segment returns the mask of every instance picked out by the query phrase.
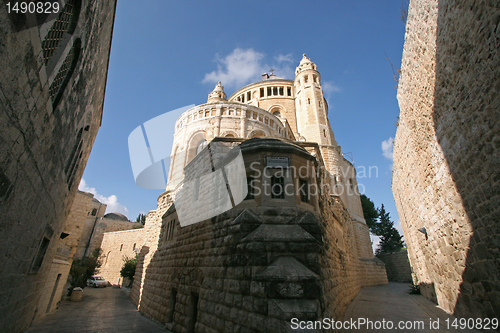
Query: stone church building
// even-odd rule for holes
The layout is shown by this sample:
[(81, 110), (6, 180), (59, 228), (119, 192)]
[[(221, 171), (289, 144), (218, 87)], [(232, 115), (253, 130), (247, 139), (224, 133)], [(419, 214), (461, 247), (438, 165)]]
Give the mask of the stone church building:
[[(174, 332), (262, 332), (290, 330), (290, 318), (309, 320), (325, 318), (342, 318), (346, 307), (362, 287), (388, 283), (384, 264), (373, 256), (368, 228), (363, 217), (354, 167), (343, 155), (328, 121), (328, 108), (321, 86), (321, 77), (316, 64), (304, 55), (291, 81), (266, 72), (259, 81), (241, 88), (228, 98), (220, 82), (209, 95), (206, 103), (192, 108), (181, 115), (176, 123), (167, 188), (159, 197), (157, 209), (148, 213), (143, 231), (104, 234), (103, 251), (111, 257), (121, 244), (133, 244), (138, 257), (138, 264), (131, 294), (131, 298), (143, 314), (163, 324)], [(225, 185), (221, 191), (204, 183), (204, 178), (230, 165), (236, 149), (241, 153), (245, 167), (237, 180), (227, 172)], [(196, 223), (183, 227), (178, 197), (182, 191), (188, 196), (188, 211), (200, 217)], [(211, 200), (216, 209), (221, 207), (226, 189), (233, 195), (225, 202), (228, 208), (210, 216), (205, 212), (214, 208), (202, 200)], [(247, 178), (245, 193), (238, 199), (231, 182)], [(198, 184), (194, 190), (188, 188), (190, 183)]]

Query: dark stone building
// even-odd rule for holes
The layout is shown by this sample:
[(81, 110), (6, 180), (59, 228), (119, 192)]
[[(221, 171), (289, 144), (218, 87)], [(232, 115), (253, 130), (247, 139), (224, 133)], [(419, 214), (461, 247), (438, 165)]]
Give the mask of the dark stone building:
[[(19, 332), (29, 327), (34, 318), (39, 318), (47, 310), (38, 306), (49, 272), (63, 227), (101, 122), (116, 1), (67, 0), (61, 2), (60, 10), (52, 16), (36, 14), (7, 13), (7, 1), (3, 1), (0, 7), (0, 105), (0, 234), (0, 264), (2, 275), (0, 279), (0, 331), (5, 332)], [(52, 284), (54, 289), (63, 281), (55, 280)]]

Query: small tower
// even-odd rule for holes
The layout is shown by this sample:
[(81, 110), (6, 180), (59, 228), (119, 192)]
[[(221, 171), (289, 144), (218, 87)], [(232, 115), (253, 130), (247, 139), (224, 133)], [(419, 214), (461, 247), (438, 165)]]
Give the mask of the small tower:
[(219, 81), (212, 92), (208, 95), (207, 103), (214, 103), (227, 102), (227, 97), (224, 91), (224, 87), (222, 86), (220, 81)]
[(321, 145), (337, 145), (330, 128), (327, 116), (327, 106), (324, 98), (320, 80), (321, 78), (315, 63), (304, 55), (297, 69), (296, 67), (294, 84), (295, 88), (295, 103), (297, 119), (297, 131), (308, 141), (316, 142)]

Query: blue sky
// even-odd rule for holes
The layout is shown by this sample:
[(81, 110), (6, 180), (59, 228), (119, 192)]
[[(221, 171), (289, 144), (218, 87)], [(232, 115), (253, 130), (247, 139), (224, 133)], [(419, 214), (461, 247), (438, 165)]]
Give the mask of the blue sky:
[(293, 73), (304, 53), (315, 62), (322, 77), (322, 83), (329, 105), (329, 118), (337, 141), (345, 154), (351, 152), (360, 177), (362, 169), (372, 167), (372, 174), (357, 178), (362, 191), (379, 206), (383, 202), (395, 222), (399, 220), (391, 190), (391, 151), (390, 138), (394, 138), (396, 130), (395, 122), (399, 112), (396, 96), (396, 83), (388, 56), (396, 69), (400, 67), (405, 29), (399, 11), (405, 4), (396, 0), (336, 1), (254, 1), (250, 2), (230, 1), (118, 1), (117, 7), (102, 124), (93, 147), (83, 178), (80, 189), (94, 192), (98, 199), (108, 204), (108, 212), (117, 211), (124, 213), (133, 221), (140, 214), (156, 208), (156, 200), (162, 191), (142, 189), (135, 184), (128, 153), (127, 139), (131, 131), (146, 121), (163, 113), (191, 104), (204, 104), (216, 81), (221, 80), (228, 96), (244, 85), (259, 80), (262, 72), (274, 67), (276, 75), (293, 79)]

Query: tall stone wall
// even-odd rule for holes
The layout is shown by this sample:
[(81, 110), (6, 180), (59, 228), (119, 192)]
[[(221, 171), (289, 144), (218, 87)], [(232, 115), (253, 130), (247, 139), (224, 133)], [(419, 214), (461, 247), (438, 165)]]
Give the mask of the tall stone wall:
[[(101, 121), (115, 7), (115, 1), (99, 1), (82, 0), (80, 12), (76, 13), (52, 57), (47, 47), (44, 54), (44, 40), (55, 21), (48, 22), (40, 28), (36, 26), (36, 15), (27, 15), (19, 13), (8, 13), (5, 5), (0, 6), (0, 54), (3, 64), (0, 68), (0, 215), (2, 219), (0, 226), (0, 268), (2, 272), (0, 283), (0, 330), (6, 332), (18, 332), (27, 328), (36, 314), (46, 310), (36, 308), (54, 258), (58, 242)], [(67, 73), (62, 63), (69, 65)]]
[(412, 283), (412, 271), (409, 262), (407, 250), (403, 250), (398, 252), (387, 254), (378, 255), (377, 258), (384, 262), (387, 274), (388, 281), (405, 282)]
[(104, 257), (102, 266), (99, 269), (99, 275), (103, 276), (105, 279), (113, 285), (122, 286), (123, 280), (120, 274), (121, 269), (123, 266), (125, 258), (135, 258), (137, 253), (139, 253), (144, 243), (144, 229), (137, 229), (135, 230), (130, 230), (104, 233), (101, 246), (102, 251)]
[(500, 31), (498, 24), (500, 9), (495, 1), (458, 1), (412, 0), (409, 7), (402, 64), (398, 90), (398, 99), (401, 111), (394, 149), (394, 161), (392, 186), (408, 247), (409, 258), (423, 295), (435, 301), (444, 309), (461, 317), (500, 317), (500, 246), (499, 240), (500, 194), (499, 142), (500, 122), (500, 62), (499, 49)]

